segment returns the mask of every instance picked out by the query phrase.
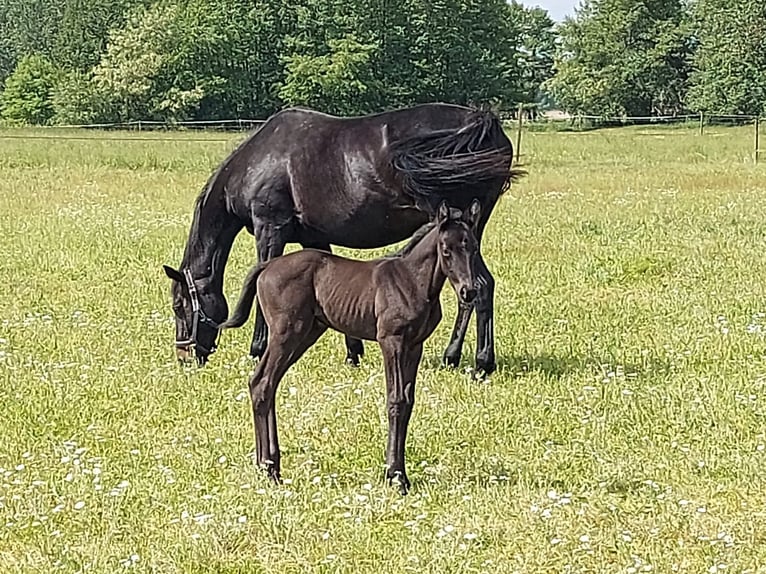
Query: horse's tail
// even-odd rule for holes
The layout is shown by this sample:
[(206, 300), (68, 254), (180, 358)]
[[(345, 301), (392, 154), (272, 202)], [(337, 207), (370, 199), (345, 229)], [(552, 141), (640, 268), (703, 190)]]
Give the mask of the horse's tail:
[(251, 269), (246, 276), (240, 296), (233, 313), (220, 327), (222, 329), (242, 327), (249, 318), (257, 292), (257, 280), (266, 267), (267, 263), (263, 262), (258, 264)]
[(423, 201), (433, 210), (444, 199), (450, 200), (450, 196), (478, 186), (499, 185), (499, 193), (505, 192), (511, 182), (526, 174), (523, 170), (511, 168), (513, 161), (513, 147), (504, 132), (499, 118), (491, 111), (475, 110), (466, 124), (459, 128), (444, 129), (416, 135), (391, 142), (389, 146), (393, 167), (402, 179), (406, 191), (418, 201)]

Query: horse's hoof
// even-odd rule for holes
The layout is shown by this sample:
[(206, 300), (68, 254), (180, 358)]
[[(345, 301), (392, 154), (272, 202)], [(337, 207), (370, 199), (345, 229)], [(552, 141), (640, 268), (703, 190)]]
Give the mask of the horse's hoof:
[(345, 360), (345, 363), (350, 366), (355, 367), (359, 367), (360, 365), (360, 357), (358, 356), (348, 355)]
[(389, 486), (397, 487), (401, 495), (407, 495), (410, 489), (411, 485), (404, 471), (394, 471), (393, 473), (389, 473), (388, 480)]
[(445, 353), (442, 360), (442, 365), (446, 368), (455, 369), (459, 367), (461, 356), (460, 358), (460, 354), (455, 355), (450, 353)]
[(485, 359), (477, 357), (476, 360), (476, 373), (482, 373), (486, 375), (490, 375), (495, 372), (497, 367), (496, 363), (494, 359)]

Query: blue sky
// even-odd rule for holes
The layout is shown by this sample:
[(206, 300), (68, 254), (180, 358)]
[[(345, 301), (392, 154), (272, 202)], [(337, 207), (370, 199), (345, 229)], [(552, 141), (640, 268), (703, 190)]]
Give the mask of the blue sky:
[(566, 15), (573, 15), (575, 6), (579, 5), (579, 0), (530, 0), (521, 3), (531, 6), (535, 6), (536, 5), (547, 10), (552, 18), (557, 21), (561, 21)]

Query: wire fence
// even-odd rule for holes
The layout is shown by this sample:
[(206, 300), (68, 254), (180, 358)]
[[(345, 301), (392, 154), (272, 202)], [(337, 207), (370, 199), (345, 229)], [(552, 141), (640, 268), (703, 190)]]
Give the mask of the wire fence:
[[(248, 132), (262, 125), (267, 120), (239, 118), (241, 119), (202, 120), (170, 122), (150, 120), (139, 120), (123, 122), (82, 124), (71, 124), (37, 127), (32, 130), (17, 128), (6, 128), (0, 132), (0, 140), (57, 140), (80, 141), (155, 141), (201, 143), (214, 142), (229, 143), (233, 138), (195, 137), (179, 138), (175, 136), (163, 137), (163, 133), (194, 132), (208, 133), (213, 132)], [(74, 132), (95, 132), (89, 135)], [(130, 136), (124, 133), (131, 132)]]
[[(760, 148), (760, 116), (744, 114), (707, 114), (703, 113), (656, 116), (611, 116), (580, 114), (571, 115), (567, 114), (552, 115), (540, 114), (531, 115), (529, 110), (520, 107), (513, 115), (512, 121), (505, 115), (506, 126), (516, 131), (516, 157), (521, 159), (522, 134), (525, 130), (537, 132), (544, 131), (558, 132), (569, 131), (585, 131), (610, 127), (643, 126), (647, 127), (676, 125), (696, 128), (700, 136), (704, 136), (707, 127), (718, 126), (753, 126), (753, 161), (758, 164), (761, 155), (766, 152)], [(680, 130), (678, 134), (689, 133)]]
[[(138, 120), (123, 122), (61, 125), (42, 127), (30, 131), (10, 128), (0, 131), (0, 140), (61, 140), (84, 141), (155, 141), (201, 143), (229, 143), (235, 138), (195, 137), (177, 137), (178, 132), (220, 133), (225, 132), (239, 133), (252, 131), (265, 123), (265, 119), (238, 118), (234, 119), (200, 120), (171, 122), (151, 120)], [(760, 156), (766, 151), (760, 149), (760, 117), (755, 115), (737, 114), (687, 114), (656, 116), (610, 116), (583, 114), (567, 115), (532, 114), (531, 110), (521, 107), (517, 110), (500, 112), (500, 117), (507, 129), (515, 132), (515, 156), (517, 161), (525, 155), (521, 153), (523, 131), (585, 131), (609, 127), (630, 126), (695, 125), (702, 137), (709, 126), (737, 126), (752, 125), (754, 129), (753, 159), (757, 164)], [(163, 137), (173, 131), (175, 135)], [(85, 135), (89, 131), (94, 133)]]

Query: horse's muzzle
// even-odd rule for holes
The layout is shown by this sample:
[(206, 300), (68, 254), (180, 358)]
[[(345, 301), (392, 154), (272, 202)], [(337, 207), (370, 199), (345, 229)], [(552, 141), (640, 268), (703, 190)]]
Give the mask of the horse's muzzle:
[(462, 303), (467, 304), (472, 304), (475, 300), (477, 296), (477, 290), (474, 288), (470, 288), (462, 287), (459, 292), (460, 298)]
[(176, 354), (178, 361), (185, 364), (193, 362), (194, 358), (194, 354), (189, 346), (180, 346), (176, 348)]

